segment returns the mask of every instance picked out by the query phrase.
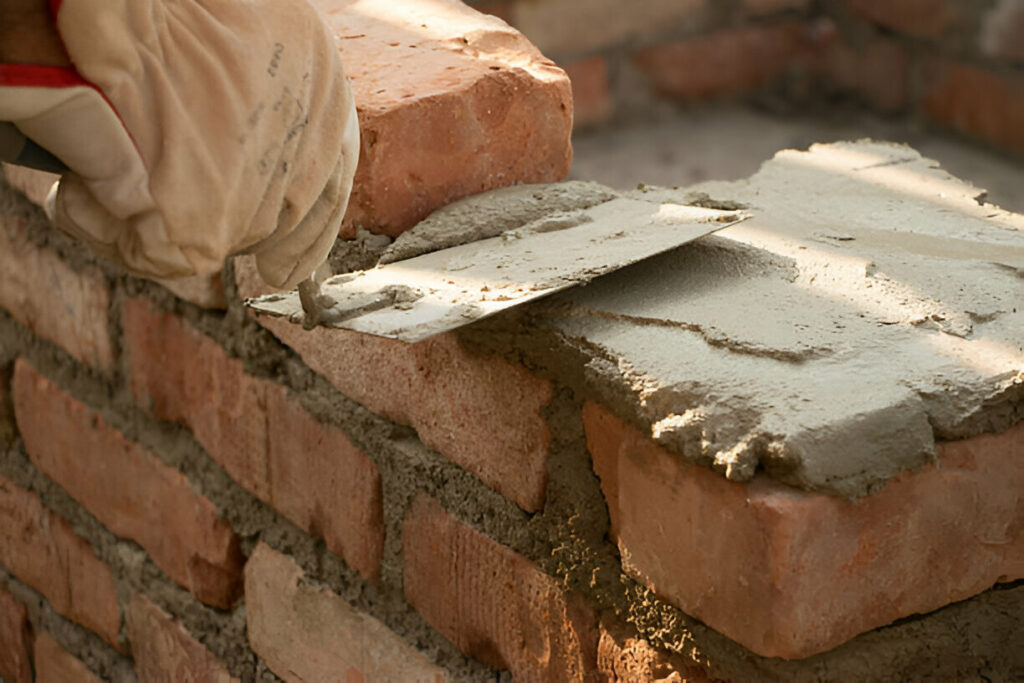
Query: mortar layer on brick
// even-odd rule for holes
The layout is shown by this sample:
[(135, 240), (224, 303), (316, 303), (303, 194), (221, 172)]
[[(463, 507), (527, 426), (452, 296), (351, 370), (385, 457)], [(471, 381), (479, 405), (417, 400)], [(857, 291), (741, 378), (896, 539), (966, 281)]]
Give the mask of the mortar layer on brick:
[(237, 683), (238, 679), (232, 677), (223, 664), (168, 614), (142, 594), (134, 593), (126, 613), (126, 621), (137, 673), (140, 680), (149, 683), (187, 681), (194, 683)]
[(35, 683), (102, 683), (102, 679), (88, 669), (84, 663), (62, 648), (47, 632), (43, 631), (36, 636), (34, 646)]
[(338, 595), (307, 583), (301, 569), (293, 560), (261, 543), (252, 554), (246, 567), (246, 615), (249, 640), (254, 650), (276, 674), (288, 680), (407, 681), (419, 683), (441, 683), (449, 679), (444, 671), (432, 663), (379, 621), (354, 609)]
[(879, 490), (893, 477), (934, 460), (936, 442), (1005, 431), (1024, 419), (1024, 353), (1019, 344), (1024, 335), (1024, 283), (1017, 275), (1024, 262), (1024, 217), (978, 201), (983, 191), (955, 178), (905, 145), (863, 141), (812, 146), (808, 152), (781, 151), (748, 181), (706, 183), (679, 191), (645, 187), (637, 193), (650, 201), (708, 201), (748, 206), (752, 219), (559, 296), (558, 304), (531, 318), (536, 329), (553, 329), (559, 342), (582, 350), (582, 364), (594, 391), (603, 392), (609, 407), (689, 462), (709, 466), (734, 481), (749, 481), (757, 471), (796, 487), (854, 498)]
[(245, 374), (241, 361), (229, 357), (222, 347), (178, 316), (157, 310), (149, 301), (132, 297), (125, 302), (124, 328), (133, 392), (138, 402), (159, 418), (181, 422), (191, 430), (198, 441), (231, 478), (306, 531), (324, 538), (328, 548), (369, 579), (378, 578), (383, 544), (383, 526), (380, 475), (367, 456), (352, 445), (339, 428), (320, 423), (307, 412), (288, 388)]
[(113, 576), (109, 568), (98, 559), (87, 542), (74, 534), (65, 522), (43, 506), (35, 495), (18, 487), (5, 478), (0, 477), (0, 562), (23, 581), (43, 595), (53, 608), (68, 618), (92, 630), (113, 646), (117, 646), (121, 619)]
[(32, 463), (64, 489), (116, 535), (137, 541), (169, 576), (204, 602), (227, 610), (239, 595), (243, 560), (238, 539), (211, 502), (195, 492), (183, 474), (161, 463), (153, 454), (137, 444), (128, 441), (98, 415), (57, 388), (21, 358), (15, 366), (14, 397), (19, 430)]
[(359, 113), (362, 146), (353, 192), (341, 235), (352, 238), (358, 226), (393, 236), (411, 227), (435, 209), (463, 196), (517, 183), (561, 180), (571, 164), (572, 99), (568, 78), (521, 35), (499, 19), (476, 12), (456, 0), (314, 0), (340, 41), (341, 51)]
[[(547, 475), (547, 458), (550, 434), (540, 410), (551, 400), (551, 384), (531, 374), (526, 368), (497, 356), (480, 355), (465, 348), (452, 333), (413, 344), (337, 329), (320, 328), (309, 331), (285, 321), (262, 316), (258, 320), (345, 395), (390, 420), (414, 427), (423, 442), (532, 513), (543, 506)], [(251, 262), (236, 259), (236, 274), (242, 295), (249, 296), (261, 291)]]
[(746, 485), (728, 482), (698, 466), (685, 464), (594, 403), (585, 408), (588, 443), (608, 501), (614, 537), (620, 549), (625, 570), (677, 606), (765, 657), (802, 658), (833, 648), (859, 633), (978, 594), (997, 582), (1024, 578), (1024, 503), (1018, 493), (1024, 485), (1024, 423), (1001, 435), (940, 444), (937, 464), (893, 479), (884, 490), (852, 503), (829, 495), (800, 492), (761, 477)]
[(530, 561), (453, 518), (436, 500), (421, 492), (413, 500), (403, 525), (404, 579), (406, 598), (427, 621), (467, 654), (495, 668), (510, 670), (515, 680), (548, 681), (581, 680), (595, 671), (598, 634), (593, 609)]

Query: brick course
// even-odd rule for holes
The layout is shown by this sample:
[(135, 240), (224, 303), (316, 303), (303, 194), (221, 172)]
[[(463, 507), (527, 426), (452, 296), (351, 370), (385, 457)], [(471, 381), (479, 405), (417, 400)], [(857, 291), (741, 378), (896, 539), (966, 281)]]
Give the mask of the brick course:
[(126, 622), (136, 670), (140, 681), (150, 683), (188, 681), (192, 683), (233, 683), (239, 681), (230, 675), (226, 667), (169, 615), (142, 594), (134, 593), (126, 613)]
[(94, 553), (88, 542), (74, 534), (66, 523), (53, 513), (43, 507), (37, 496), (0, 477), (0, 563), (25, 583), (43, 595), (52, 607), (69, 619), (89, 628), (111, 644), (117, 646), (120, 626), (120, 615), (112, 572)]
[(383, 524), (380, 475), (368, 457), (352, 445), (338, 428), (318, 423), (301, 405), (297, 397), (282, 386), (245, 374), (241, 361), (230, 358), (218, 344), (175, 315), (159, 311), (145, 299), (126, 300), (124, 324), (133, 391), (139, 403), (162, 419), (180, 422), (191, 429), (197, 440), (234, 480), (302, 528), (323, 537), (329, 549), (370, 579), (378, 577), (383, 543)]
[(1024, 485), (1024, 423), (1005, 433), (939, 445), (938, 466), (898, 476), (881, 492), (853, 502), (831, 496), (799, 491), (761, 477), (748, 484), (732, 483), (705, 468), (686, 464), (595, 404), (587, 404), (584, 414), (588, 443), (606, 498), (625, 571), (683, 610), (764, 657), (802, 658), (830, 649), (861, 633), (909, 615), (929, 611), (982, 592), (997, 582), (1024, 578), (1024, 501), (1017, 493)]
[(109, 332), (110, 290), (99, 269), (90, 268), (80, 272), (65, 263), (54, 249), (33, 244), (28, 237), (28, 217), (7, 213), (0, 216), (0, 307), (33, 332), (63, 348), (77, 360), (100, 370), (109, 370), (113, 361), (113, 347)]
[(63, 392), (33, 369), (27, 361), (19, 359), (15, 366), (14, 393), (17, 421), (31, 461), (91, 512), (116, 535), (137, 541), (169, 576), (206, 603), (225, 609), (231, 606), (239, 594), (243, 558), (238, 539), (210, 501), (194, 492), (184, 475), (160, 462), (152, 453), (125, 438), (98, 415)]
[(288, 680), (319, 681), (408, 681), (412, 683), (441, 683), (449, 679), (447, 675), (379, 621), (354, 609), (340, 597), (325, 589), (307, 585), (301, 569), (288, 557), (261, 543), (253, 553), (246, 567), (247, 631), (252, 648), (276, 674)]
[(923, 99), (924, 110), (931, 119), (964, 133), (975, 136), (1018, 154), (1024, 154), (1024, 101), (1024, 78), (1013, 74), (1001, 76), (967, 64), (934, 58), (928, 63), (926, 71), (926, 89)]
[[(550, 433), (541, 411), (553, 395), (550, 383), (531, 374), (526, 368), (498, 357), (478, 354), (466, 349), (455, 334), (445, 334), (414, 344), (338, 329), (320, 328), (308, 331), (283, 320), (260, 316), (257, 320), (302, 357), (304, 361), (344, 394), (390, 420), (413, 427), (425, 444), (480, 478), (485, 483), (532, 513), (543, 506), (547, 477), (547, 458)], [(251, 262), (236, 260), (240, 291), (248, 297), (261, 291)]]
[(497, 669), (508, 669), (517, 681), (577, 681), (594, 674), (598, 636), (594, 614), (589, 606), (524, 557), (454, 519), (435, 499), (421, 493), (412, 502), (403, 525), (404, 585), (407, 600), (439, 631), (467, 654)]
[(655, 90), (672, 97), (688, 99), (705, 99), (732, 95), (762, 87), (783, 75), (807, 50), (806, 25), (798, 20), (780, 23), (736, 28), (644, 49), (634, 55), (633, 62), (648, 78)]
[(44, 631), (37, 636), (34, 643), (35, 683), (102, 683), (102, 679), (96, 675), (80, 660), (60, 646), (49, 634)]

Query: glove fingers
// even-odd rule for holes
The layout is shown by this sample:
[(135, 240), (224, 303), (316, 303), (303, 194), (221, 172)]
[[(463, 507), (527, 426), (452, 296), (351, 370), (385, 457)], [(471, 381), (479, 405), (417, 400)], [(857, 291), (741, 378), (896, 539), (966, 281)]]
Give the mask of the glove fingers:
[(256, 254), (256, 263), (258, 271), (265, 282), (278, 289), (290, 289), (311, 275), (327, 258), (336, 240), (347, 203), (348, 190), (344, 188), (344, 160), (339, 160), (323, 191), (306, 214), (292, 229), (282, 233), (285, 237), (276, 241), (272, 248), (262, 249)]
[(52, 201), (53, 220), (57, 228), (86, 243), (95, 251), (108, 260), (122, 264), (132, 273), (152, 277), (174, 278), (195, 274), (194, 268), (182, 252), (176, 248), (168, 248), (164, 227), (159, 215), (152, 211), (134, 215), (126, 219), (115, 216), (102, 204), (96, 200), (88, 185), (77, 174), (69, 173), (61, 178)]

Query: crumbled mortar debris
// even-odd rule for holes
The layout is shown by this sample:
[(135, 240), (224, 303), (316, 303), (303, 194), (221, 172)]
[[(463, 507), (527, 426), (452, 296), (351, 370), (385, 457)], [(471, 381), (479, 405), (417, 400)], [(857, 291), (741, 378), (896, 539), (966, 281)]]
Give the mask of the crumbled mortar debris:
[(782, 151), (748, 181), (711, 183), (680, 191), (648, 187), (631, 194), (657, 201), (692, 201), (696, 192), (748, 206), (753, 219), (536, 305), (531, 313), (537, 334), (554, 333), (553, 343), (577, 347), (590, 379), (615, 412), (650, 432), (655, 440), (687, 459), (711, 467), (733, 480), (746, 481), (759, 470), (797, 487), (857, 498), (878, 489), (896, 474), (919, 467), (934, 458), (935, 439), (955, 439), (1004, 430), (1024, 418), (1024, 217), (975, 200), (982, 191), (952, 177), (906, 146), (866, 141), (813, 146), (808, 152)]

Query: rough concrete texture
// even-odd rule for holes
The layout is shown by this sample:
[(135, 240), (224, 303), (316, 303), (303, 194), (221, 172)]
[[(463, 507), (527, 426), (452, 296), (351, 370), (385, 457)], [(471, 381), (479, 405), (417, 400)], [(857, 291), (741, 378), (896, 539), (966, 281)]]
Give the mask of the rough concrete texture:
[(568, 77), (520, 34), (499, 19), (478, 13), (456, 0), (314, 0), (337, 35), (359, 113), (362, 144), (353, 193), (341, 234), (351, 238), (360, 226), (382, 234), (397, 235), (439, 207), (461, 197), (518, 182), (542, 182), (563, 179), (571, 162), (572, 101)]
[(1003, 431), (1022, 419), (1024, 390), (1024, 308), (1024, 218), (976, 200), (982, 191), (950, 176), (907, 146), (865, 141), (814, 146), (808, 152), (782, 151), (748, 181), (709, 183), (682, 192), (646, 188), (637, 195), (663, 200), (699, 192), (748, 205), (754, 218), (680, 250), (608, 276), (586, 288), (556, 297), (545, 322), (592, 358), (587, 371), (622, 395), (615, 412), (648, 427), (655, 440), (691, 461), (711, 466), (733, 480), (749, 481), (760, 467), (783, 482), (853, 498), (881, 488), (891, 477), (935, 459), (935, 441)]
[(344, 599), (330, 591), (307, 582), (300, 567), (289, 557), (261, 543), (253, 553), (246, 567), (247, 631), (252, 648), (276, 674), (287, 681), (324, 681), (344, 679), (348, 681), (407, 681), (419, 683), (441, 683), (449, 678), (444, 672), (376, 619), (356, 611)]

